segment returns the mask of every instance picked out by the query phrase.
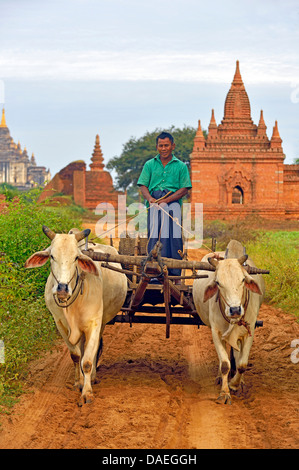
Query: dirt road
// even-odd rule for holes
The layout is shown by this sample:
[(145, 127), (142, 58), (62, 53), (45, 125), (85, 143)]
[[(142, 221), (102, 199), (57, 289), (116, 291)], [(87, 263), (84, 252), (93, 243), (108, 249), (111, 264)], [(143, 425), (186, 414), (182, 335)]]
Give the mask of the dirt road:
[(246, 391), (241, 397), (234, 396), (232, 405), (218, 405), (215, 401), (218, 395), (218, 386), (214, 385), (218, 365), (210, 331), (207, 327), (171, 326), (170, 339), (166, 339), (164, 326), (157, 325), (117, 325), (107, 327), (104, 337), (104, 350), (98, 375), (102, 380), (94, 386), (95, 402), (81, 408), (77, 407), (78, 393), (71, 390), (73, 375), (72, 363), (64, 344), (60, 341), (54, 350), (33, 363), (27, 382), (27, 392), (15, 407), (13, 414), (1, 419), (0, 448), (27, 449), (70, 449), (77, 448), (126, 449), (277, 448), (298, 448), (299, 410), (298, 377), (299, 363), (295, 364), (291, 361), (291, 341), (299, 337), (299, 325), (289, 316), (268, 306), (262, 306), (260, 317), (264, 322), (264, 327), (257, 329), (250, 359), (250, 365), (246, 375)]

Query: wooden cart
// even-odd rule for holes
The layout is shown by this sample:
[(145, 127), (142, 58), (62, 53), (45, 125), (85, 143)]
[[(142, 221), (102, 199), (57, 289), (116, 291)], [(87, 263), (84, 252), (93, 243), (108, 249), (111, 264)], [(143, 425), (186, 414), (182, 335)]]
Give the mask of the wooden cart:
[[(110, 324), (117, 322), (128, 323), (132, 326), (133, 323), (153, 323), (166, 325), (166, 338), (170, 338), (170, 324), (191, 325), (204, 325), (195, 308), (192, 295), (192, 285), (187, 285), (186, 280), (190, 279), (207, 278), (208, 274), (198, 275), (196, 270), (215, 271), (214, 267), (207, 262), (187, 261), (187, 251), (181, 254), (181, 260), (161, 257), (161, 243), (157, 243), (149, 255), (147, 253), (147, 238), (127, 238), (120, 238), (119, 254), (101, 253), (90, 250), (81, 250), (96, 261), (101, 261), (103, 267), (127, 274), (128, 283), (128, 293), (120, 314), (113, 319)], [(171, 268), (181, 268), (181, 276), (172, 276), (167, 272)], [(122, 269), (111, 266), (108, 262), (121, 263)], [(268, 271), (251, 268), (257, 271), (250, 274), (264, 273)], [(256, 326), (262, 326), (262, 322), (258, 321)], [(192, 274), (186, 273), (188, 269)]]

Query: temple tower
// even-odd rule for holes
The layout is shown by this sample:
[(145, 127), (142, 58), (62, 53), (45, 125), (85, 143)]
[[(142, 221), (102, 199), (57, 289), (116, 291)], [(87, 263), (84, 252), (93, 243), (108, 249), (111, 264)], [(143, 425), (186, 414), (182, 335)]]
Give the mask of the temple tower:
[(249, 214), (256, 213), (264, 217), (278, 217), (284, 214), (283, 187), (283, 179), (284, 157), (281, 140), (276, 120), (271, 140), (267, 137), (264, 118), (262, 110), (258, 125), (254, 124), (251, 115), (250, 102), (241, 76), (239, 62), (237, 61), (234, 77), (226, 97), (224, 107), (224, 117), (218, 126), (213, 109), (206, 140), (202, 132), (200, 122), (194, 141), (193, 151), (191, 156), (192, 202), (203, 202), (204, 218), (230, 218), (245, 217)]

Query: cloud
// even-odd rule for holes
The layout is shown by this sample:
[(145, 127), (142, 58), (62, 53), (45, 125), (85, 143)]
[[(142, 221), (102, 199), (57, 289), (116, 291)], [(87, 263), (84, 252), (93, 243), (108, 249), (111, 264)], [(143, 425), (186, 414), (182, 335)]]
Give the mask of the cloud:
[(203, 82), (226, 83), (230, 82), (232, 78), (236, 59), (240, 60), (241, 71), (244, 81), (249, 84), (268, 83), (297, 83), (299, 78), (299, 62), (297, 54), (285, 54), (281, 56), (266, 56), (246, 53), (236, 50), (232, 52), (222, 51), (203, 53), (192, 52), (188, 53), (171, 51), (160, 53), (133, 51), (112, 51), (82, 50), (74, 51), (52, 50), (27, 50), (13, 49), (0, 52), (0, 79), (47, 80), (73, 81), (122, 80), (128, 81), (149, 80), (169, 80), (181, 82)]

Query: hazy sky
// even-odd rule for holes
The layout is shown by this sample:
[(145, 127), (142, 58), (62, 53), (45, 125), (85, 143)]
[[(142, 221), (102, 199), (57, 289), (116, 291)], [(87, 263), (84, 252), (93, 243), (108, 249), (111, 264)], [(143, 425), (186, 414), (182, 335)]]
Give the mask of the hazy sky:
[(5, 105), (7, 124), (15, 141), (26, 147), (30, 156), (33, 151), (38, 164), (49, 167), (53, 175), (73, 160), (82, 159), (89, 165), (96, 134), (99, 134), (105, 162), (122, 151), (122, 147), (131, 136), (140, 137), (146, 132), (159, 128), (188, 125), (195, 127), (200, 118), (203, 128), (208, 128), (212, 107), (218, 124), (223, 118), (225, 98), (234, 75), (236, 59), (240, 61), (241, 74), (250, 100), (253, 121), (258, 124), (260, 110), (263, 109), (269, 139), (276, 119), (288, 164), (299, 154), (299, 0), (228, 0), (224, 1), (180, 0), (14, 0), (0, 0), (0, 106)]

